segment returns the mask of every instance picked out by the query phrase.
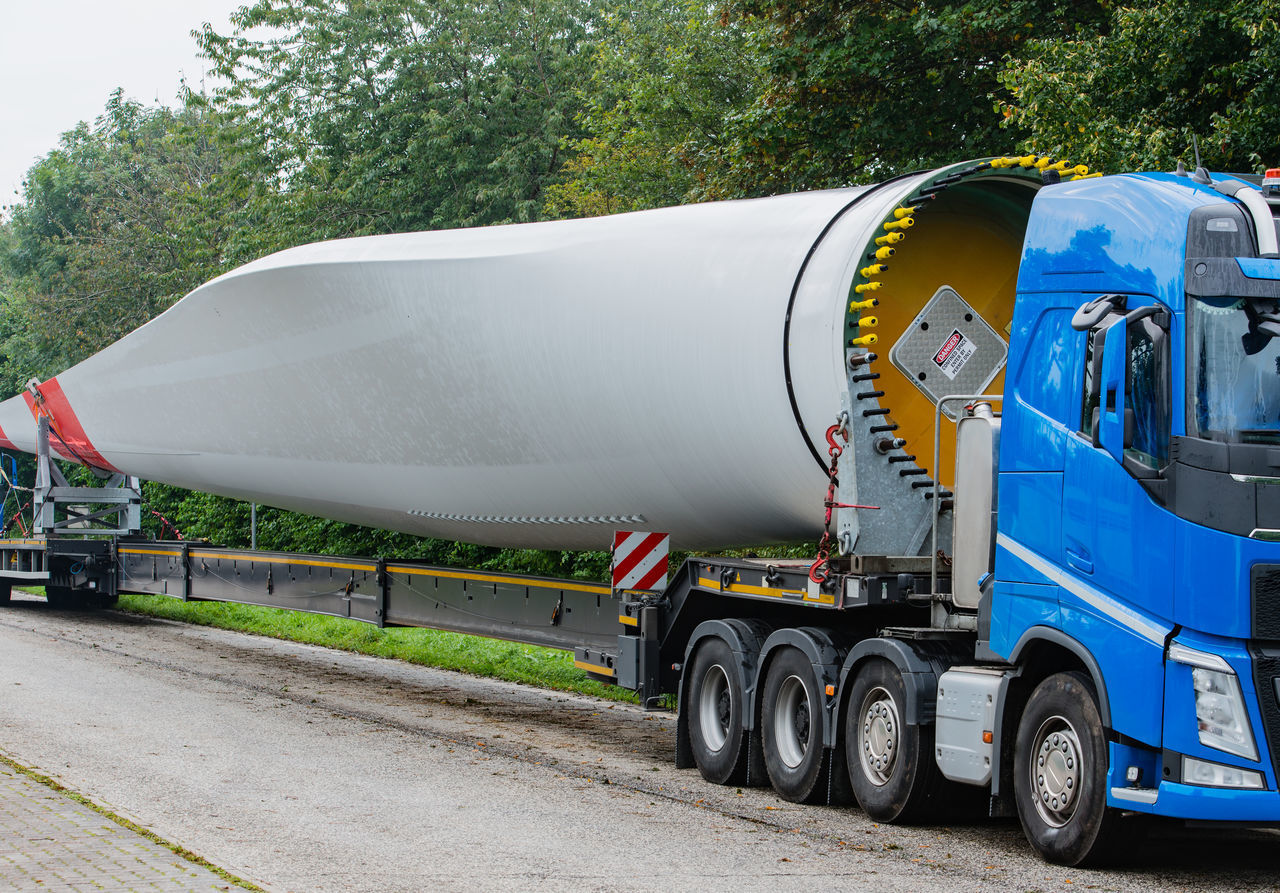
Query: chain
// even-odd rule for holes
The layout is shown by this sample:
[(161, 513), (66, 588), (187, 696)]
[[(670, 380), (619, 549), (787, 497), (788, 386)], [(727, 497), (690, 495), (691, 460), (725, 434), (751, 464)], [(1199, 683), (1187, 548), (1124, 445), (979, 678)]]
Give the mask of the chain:
[[(821, 585), (827, 582), (831, 575), (830, 560), (830, 552), (835, 542), (830, 532), (834, 508), (878, 509), (879, 506), (842, 503), (836, 500), (836, 493), (838, 486), (838, 470), (839, 460), (848, 444), (848, 413), (841, 412), (835, 424), (829, 427), (826, 432), (829, 456), (828, 479), (828, 487), (824, 503), (824, 531), (817, 547), (817, 557), (809, 571), (809, 578), (813, 583)], [(845, 445), (836, 441), (838, 437)]]

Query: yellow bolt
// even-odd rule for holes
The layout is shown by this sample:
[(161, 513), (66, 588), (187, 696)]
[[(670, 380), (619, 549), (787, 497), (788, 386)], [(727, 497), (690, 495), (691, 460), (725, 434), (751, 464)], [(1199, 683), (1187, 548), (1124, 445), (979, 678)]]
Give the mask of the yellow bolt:
[(1033, 154), (1022, 156), (1016, 159), (1018, 165), (1022, 167), (1027, 168), (1034, 166), (1036, 164), (1037, 156)]
[(856, 285), (854, 291), (859, 294), (864, 294), (870, 292), (879, 290), (883, 286), (882, 282), (877, 281), (873, 281)]
[(901, 241), (906, 237), (900, 232), (892, 232), (875, 239), (875, 244), (882, 246), (890, 245)]
[(875, 276), (883, 274), (888, 269), (887, 265), (881, 264), (874, 264), (863, 268), (859, 272), (861, 276), (870, 279)]
[(850, 303), (850, 312), (857, 312), (866, 309), (870, 309), (878, 305), (878, 300), (873, 298), (860, 301), (855, 301)]
[(901, 207), (894, 209), (893, 216), (897, 219), (901, 219), (909, 216), (915, 213), (918, 208), (915, 206), (910, 207)]
[(910, 216), (897, 220), (883, 223), (883, 228), (888, 231), (899, 230), (904, 230), (909, 228), (914, 225), (914, 219)]
[(885, 246), (877, 249), (874, 255), (877, 260), (884, 260), (894, 256), (897, 250), (889, 246)]
[(1077, 177), (1082, 177), (1089, 174), (1089, 169), (1087, 165), (1082, 164), (1078, 164), (1069, 172), (1072, 173)]
[(851, 339), (850, 342), (850, 346), (868, 346), (876, 344), (878, 340), (877, 336), (874, 332)]
[(864, 317), (860, 317), (857, 323), (860, 329), (863, 328), (873, 328), (877, 326), (879, 321), (877, 317), (873, 316), (868, 316)]

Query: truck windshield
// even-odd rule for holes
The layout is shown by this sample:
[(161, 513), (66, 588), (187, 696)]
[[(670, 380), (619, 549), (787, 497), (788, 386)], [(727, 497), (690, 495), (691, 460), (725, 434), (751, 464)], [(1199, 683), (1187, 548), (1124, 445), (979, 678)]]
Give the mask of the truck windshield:
[[(1280, 338), (1269, 338), (1249, 329), (1251, 314), (1244, 298), (1224, 297), (1190, 298), (1188, 312), (1188, 432), (1204, 439), (1238, 443), (1280, 444)], [(1268, 311), (1275, 302), (1266, 301)]]

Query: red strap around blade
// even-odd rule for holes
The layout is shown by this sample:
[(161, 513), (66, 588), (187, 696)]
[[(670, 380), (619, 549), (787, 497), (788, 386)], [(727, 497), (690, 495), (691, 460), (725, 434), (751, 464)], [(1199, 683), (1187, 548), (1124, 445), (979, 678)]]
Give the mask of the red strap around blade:
[(50, 421), (51, 444), (64, 458), (111, 471), (119, 471), (100, 454), (91, 442), (55, 376), (37, 387), (43, 401), (39, 406), (30, 391), (24, 391), (23, 396), (34, 417), (38, 419), (42, 411)]

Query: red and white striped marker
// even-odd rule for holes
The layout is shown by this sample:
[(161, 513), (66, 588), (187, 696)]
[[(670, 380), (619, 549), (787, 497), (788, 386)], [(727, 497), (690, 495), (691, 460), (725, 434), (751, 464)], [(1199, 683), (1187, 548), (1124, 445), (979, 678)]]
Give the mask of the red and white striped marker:
[(670, 539), (669, 534), (649, 532), (615, 531), (612, 553), (612, 587), (616, 590), (622, 589), (660, 591), (666, 588), (669, 561)]

